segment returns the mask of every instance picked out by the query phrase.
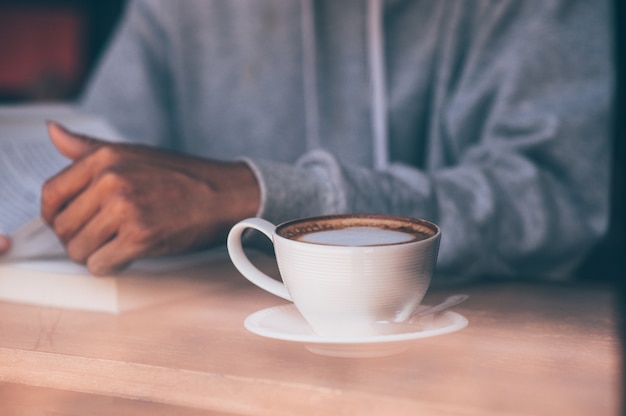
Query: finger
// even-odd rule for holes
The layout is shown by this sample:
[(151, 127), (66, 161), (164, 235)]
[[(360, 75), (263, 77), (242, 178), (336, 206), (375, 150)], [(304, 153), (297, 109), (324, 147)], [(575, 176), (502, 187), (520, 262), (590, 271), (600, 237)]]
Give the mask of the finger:
[(0, 255), (3, 254), (7, 253), (10, 249), (11, 245), (11, 241), (7, 236), (1, 235), (0, 236)]
[(95, 176), (99, 172), (105, 167), (115, 163), (112, 151), (105, 152), (108, 148), (102, 146), (100, 151), (79, 159), (56, 175), (46, 181), (42, 189), (41, 213), (43, 218), (50, 224), (54, 224), (54, 219), (59, 212), (63, 209), (84, 190), (89, 186)]
[(111, 194), (116, 192), (115, 184), (106, 179), (92, 182), (83, 192), (78, 193), (74, 199), (63, 207), (56, 215), (51, 225), (59, 238), (66, 243), (76, 236), (79, 231), (99, 212), (103, 204), (105, 204)]
[(82, 227), (74, 237), (67, 243), (66, 250), (71, 259), (79, 263), (86, 263), (91, 255), (99, 250), (110, 241), (115, 238), (120, 224), (120, 218), (101, 211)]
[(128, 266), (132, 261), (145, 256), (145, 247), (134, 243), (122, 233), (118, 232), (116, 236), (110, 240), (87, 258), (86, 266), (91, 273), (98, 276), (112, 274), (121, 270)]
[(52, 142), (60, 153), (72, 160), (76, 160), (84, 156), (104, 143), (96, 139), (74, 133), (70, 131), (60, 124), (50, 121), (47, 122), (48, 132)]
[(56, 215), (63, 209), (82, 191), (88, 186), (91, 181), (93, 173), (88, 165), (79, 163), (70, 166), (55, 176), (47, 180), (42, 187), (41, 196), (41, 212), (42, 216), (47, 223), (53, 225)]

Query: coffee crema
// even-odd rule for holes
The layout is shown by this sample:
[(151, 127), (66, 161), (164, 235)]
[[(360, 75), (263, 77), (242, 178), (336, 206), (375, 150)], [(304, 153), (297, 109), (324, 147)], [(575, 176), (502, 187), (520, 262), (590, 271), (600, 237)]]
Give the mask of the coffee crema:
[(288, 239), (309, 243), (338, 246), (374, 246), (400, 244), (427, 239), (437, 234), (438, 229), (428, 222), (412, 218), (374, 214), (355, 214), (308, 218), (289, 222), (279, 226), (276, 230), (277, 234)]

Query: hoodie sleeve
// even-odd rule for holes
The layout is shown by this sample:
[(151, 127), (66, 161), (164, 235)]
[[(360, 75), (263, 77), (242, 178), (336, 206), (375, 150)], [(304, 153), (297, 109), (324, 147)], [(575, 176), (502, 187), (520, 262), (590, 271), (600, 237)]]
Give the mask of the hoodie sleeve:
[[(442, 31), (438, 84), (434, 86), (432, 129), (427, 148), (445, 155), (447, 164), (434, 166), (427, 163), (424, 169), (393, 163), (383, 172), (345, 164), (332, 155), (319, 151), (304, 155), (295, 166), (279, 165), (268, 161), (249, 160), (262, 186), (262, 206), (260, 214), (274, 221), (305, 215), (342, 212), (390, 212), (421, 217), (437, 222), (443, 228), (438, 273), (464, 277), (480, 275), (559, 277), (567, 276), (606, 231), (608, 218), (610, 159), (610, 111), (612, 84), (610, 27), (608, 2), (556, 1), (537, 2), (495, 2), (489, 7), (473, 7), (458, 3), (448, 17), (449, 26)], [(469, 40), (458, 41), (469, 34)]]

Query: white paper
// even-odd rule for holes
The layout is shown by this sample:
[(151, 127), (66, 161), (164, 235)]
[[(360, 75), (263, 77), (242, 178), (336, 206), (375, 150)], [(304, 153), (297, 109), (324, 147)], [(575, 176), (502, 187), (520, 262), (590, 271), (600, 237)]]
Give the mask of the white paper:
[(10, 251), (6, 254), (0, 257), (0, 262), (14, 261), (18, 260), (33, 259), (66, 258), (66, 253), (64, 248), (54, 233), (40, 217), (37, 217), (20, 228), (11, 235), (12, 243)]
[(119, 275), (99, 277), (90, 275), (84, 266), (72, 262), (68, 259), (31, 260), (0, 263), (0, 301), (8, 301), (27, 304), (112, 313), (119, 313), (134, 309), (195, 295), (206, 288), (205, 270), (210, 270), (214, 274), (235, 273), (224, 247), (218, 249), (185, 255), (141, 260), (135, 262)]

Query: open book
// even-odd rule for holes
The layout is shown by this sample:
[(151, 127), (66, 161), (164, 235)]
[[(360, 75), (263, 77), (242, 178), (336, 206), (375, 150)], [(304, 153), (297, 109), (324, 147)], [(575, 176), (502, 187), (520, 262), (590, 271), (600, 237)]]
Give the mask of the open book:
[(59, 154), (49, 140), (45, 120), (54, 120), (77, 132), (114, 141), (123, 141), (122, 136), (103, 120), (97, 117), (79, 112), (67, 105), (38, 105), (34, 106), (0, 107), (0, 233), (12, 237), (12, 248), (8, 255), (0, 256), (0, 300), (119, 313), (128, 309), (166, 300), (196, 290), (195, 285), (184, 284), (176, 277), (177, 271), (194, 266), (200, 261), (211, 261), (211, 255), (204, 254), (166, 259), (145, 260), (134, 265), (122, 275), (113, 277), (95, 277), (90, 275), (85, 268), (70, 261), (55, 235), (39, 217), (41, 188), (45, 180), (68, 165), (69, 161)]

